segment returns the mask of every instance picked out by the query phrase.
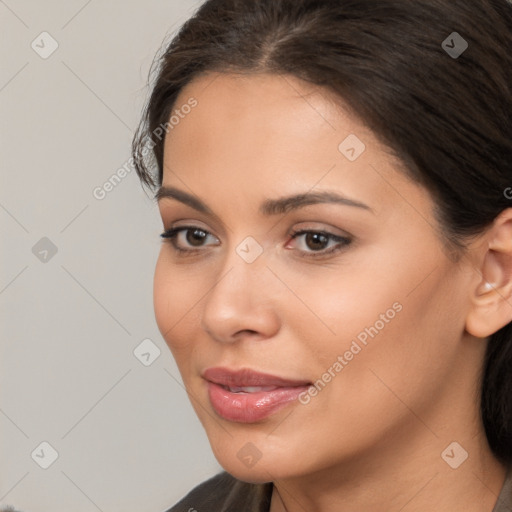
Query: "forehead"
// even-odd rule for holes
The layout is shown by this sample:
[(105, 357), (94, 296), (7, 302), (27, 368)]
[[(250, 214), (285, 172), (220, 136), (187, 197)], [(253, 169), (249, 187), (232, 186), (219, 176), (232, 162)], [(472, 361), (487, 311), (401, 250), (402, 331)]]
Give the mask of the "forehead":
[[(179, 123), (172, 127), (165, 140), (163, 185), (178, 186), (185, 184), (198, 196), (218, 195), (220, 186), (227, 192), (278, 197), (286, 193), (299, 193), (312, 188), (334, 188), (341, 192), (356, 197), (379, 211), (390, 198), (391, 187), (400, 188), (404, 179), (403, 172), (398, 172), (400, 164), (361, 121), (351, 113), (341, 100), (327, 90), (288, 75), (255, 74), (245, 75), (211, 73), (197, 78), (182, 90), (174, 106), (174, 113), (193, 98), (198, 104), (187, 115), (182, 115)], [(353, 159), (354, 153), (346, 153), (353, 147), (357, 158)]]
[(198, 100), (198, 107), (194, 111), (194, 116), (198, 122), (205, 121), (209, 127), (219, 125), (234, 132), (239, 128), (252, 128), (255, 133), (258, 128), (265, 128), (269, 133), (281, 132), (289, 138), (294, 135), (311, 138), (314, 130), (323, 130), (337, 131), (341, 128), (353, 133), (357, 132), (366, 139), (374, 136), (355, 116), (350, 113), (347, 105), (329, 90), (304, 81), (290, 75), (279, 75), (266, 73), (250, 74), (208, 73), (197, 78), (185, 87), (177, 98), (176, 107), (185, 104), (192, 96)]

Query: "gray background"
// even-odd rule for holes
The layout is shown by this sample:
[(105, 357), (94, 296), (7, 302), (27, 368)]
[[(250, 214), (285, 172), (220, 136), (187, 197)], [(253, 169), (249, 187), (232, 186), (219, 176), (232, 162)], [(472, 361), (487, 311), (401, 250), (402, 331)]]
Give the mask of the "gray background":
[[(155, 322), (152, 301), (152, 278), (160, 243), (161, 226), (156, 205), (142, 190), (134, 170), (100, 201), (92, 193), (128, 161), (132, 135), (148, 93), (147, 74), (154, 55), (202, 2), (189, 0), (131, 0), (0, 0), (1, 65), (0, 70), (0, 229), (2, 239), (0, 269), (0, 505), (11, 504), (26, 512), (71, 511), (76, 512), (160, 512), (168, 508), (199, 482), (220, 470), (181, 384), (177, 368)], [(54, 43), (43, 33), (47, 31), (58, 44), (57, 51), (42, 59)], [(133, 353), (145, 338), (152, 341), (143, 346), (144, 357)], [(42, 466), (52, 462), (52, 449), (59, 455), (45, 470)]]

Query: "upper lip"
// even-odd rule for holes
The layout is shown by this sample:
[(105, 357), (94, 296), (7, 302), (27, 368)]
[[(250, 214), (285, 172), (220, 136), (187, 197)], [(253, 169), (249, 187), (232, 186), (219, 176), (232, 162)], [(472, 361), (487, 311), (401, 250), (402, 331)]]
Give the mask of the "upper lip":
[(235, 370), (219, 367), (213, 367), (205, 370), (202, 375), (204, 379), (217, 384), (225, 386), (235, 386), (239, 387), (262, 386), (291, 387), (303, 386), (311, 384), (308, 380), (302, 380), (288, 379), (273, 375), (256, 371), (248, 368), (244, 368)]

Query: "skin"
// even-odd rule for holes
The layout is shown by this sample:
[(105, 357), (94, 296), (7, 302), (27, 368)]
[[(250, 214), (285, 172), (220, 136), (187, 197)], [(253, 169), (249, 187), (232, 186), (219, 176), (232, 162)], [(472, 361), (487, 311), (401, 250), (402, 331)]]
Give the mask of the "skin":
[[(175, 108), (195, 96), (199, 105), (166, 135), (163, 184), (194, 194), (216, 214), (205, 214), (171, 197), (158, 201), (164, 229), (191, 224), (212, 234), (198, 247), (181, 233), (178, 246), (199, 251), (182, 257), (168, 240), (162, 244), (154, 278), (154, 302), (157, 324), (173, 354), (192, 403), (220, 464), (235, 477), (250, 482), (274, 482), (271, 511), (442, 511), (492, 512), (505, 477), (505, 468), (491, 455), (479, 417), (479, 378), (488, 336), (512, 320), (510, 303), (512, 266), (512, 210), (505, 210), (485, 233), (473, 239), (466, 254), (457, 264), (444, 249), (433, 215), (433, 201), (427, 190), (406, 178), (398, 162), (361, 122), (323, 89), (290, 76), (211, 74), (201, 76), (182, 90)], [(260, 422), (247, 424), (225, 421), (212, 409), (201, 372), (210, 367), (248, 368), (292, 379), (319, 380), (365, 328), (373, 325), (396, 302), (403, 307), (306, 406), (297, 401)], [(262, 200), (311, 191), (334, 191), (370, 206), (371, 210), (346, 205), (322, 203), (267, 217), (257, 211)], [(352, 238), (341, 251), (321, 257), (310, 257), (337, 245), (332, 239), (319, 247), (302, 235), (293, 239), (289, 232), (300, 227)], [(352, 163), (337, 148), (350, 133), (365, 143), (366, 150)], [(243, 260), (235, 249), (248, 236), (254, 237), (263, 251), (252, 264)], [(455, 470), (440, 455), (455, 440), (470, 456)], [(250, 469), (236, 455), (249, 441), (260, 451), (261, 459)]]

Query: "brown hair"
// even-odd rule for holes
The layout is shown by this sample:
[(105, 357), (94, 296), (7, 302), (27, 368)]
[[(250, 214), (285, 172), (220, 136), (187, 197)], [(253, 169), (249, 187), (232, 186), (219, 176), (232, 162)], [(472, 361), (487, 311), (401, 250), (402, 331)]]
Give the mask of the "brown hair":
[[(506, 0), (339, 0), (207, 0), (183, 26), (156, 62), (158, 66), (151, 94), (133, 141), (133, 156), (136, 170), (143, 184), (152, 187), (162, 184), (164, 140), (158, 128), (169, 121), (178, 95), (195, 77), (208, 72), (289, 74), (332, 91), (348, 106), (405, 165), (405, 173), (429, 190), (437, 207), (437, 219), (448, 244), (457, 254), (462, 252), (469, 237), (482, 232), (501, 211), (511, 206), (511, 196), (505, 192), (512, 184), (512, 5)], [(512, 323), (490, 336), (482, 378), (481, 414), (488, 441), (496, 457), (506, 464), (512, 463)]]

